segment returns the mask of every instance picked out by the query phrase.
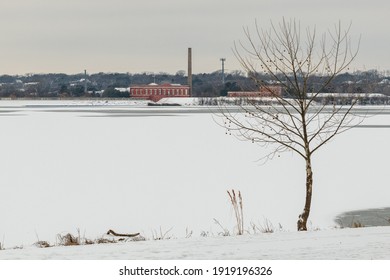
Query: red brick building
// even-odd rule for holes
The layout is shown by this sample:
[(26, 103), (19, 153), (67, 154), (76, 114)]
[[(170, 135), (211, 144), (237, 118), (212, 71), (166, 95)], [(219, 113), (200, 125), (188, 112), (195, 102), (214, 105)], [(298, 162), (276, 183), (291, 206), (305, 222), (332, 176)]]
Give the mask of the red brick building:
[(227, 96), (230, 97), (265, 97), (282, 96), (282, 87), (280, 86), (271, 86), (263, 87), (264, 86), (260, 87), (259, 91), (229, 91)]
[(135, 98), (144, 99), (148, 99), (153, 101), (157, 101), (163, 98), (170, 97), (190, 97), (189, 90), (189, 86), (185, 85), (175, 84), (167, 84), (169, 83), (159, 85), (154, 83), (147, 85), (130, 86), (130, 97)]

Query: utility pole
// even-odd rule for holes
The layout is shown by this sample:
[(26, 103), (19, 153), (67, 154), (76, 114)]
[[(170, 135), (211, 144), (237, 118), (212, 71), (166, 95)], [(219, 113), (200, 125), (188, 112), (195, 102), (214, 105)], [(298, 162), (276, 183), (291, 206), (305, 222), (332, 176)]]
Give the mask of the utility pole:
[(84, 70), (84, 93), (86, 96), (87, 92), (87, 72), (88, 71)]
[(188, 79), (189, 92), (189, 96), (192, 96), (192, 48), (188, 48)]
[(226, 58), (220, 58), (220, 60), (222, 64), (222, 71), (221, 69), (222, 77), (222, 83), (224, 86), (225, 82), (225, 80), (224, 69), (225, 71), (224, 67), (224, 63), (226, 60)]

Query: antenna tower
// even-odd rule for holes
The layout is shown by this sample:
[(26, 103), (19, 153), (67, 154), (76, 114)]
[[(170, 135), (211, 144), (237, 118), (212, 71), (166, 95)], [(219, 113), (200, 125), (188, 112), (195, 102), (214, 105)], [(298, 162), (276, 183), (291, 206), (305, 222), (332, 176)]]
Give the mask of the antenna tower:
[(224, 65), (224, 64), (226, 60), (226, 58), (220, 58), (221, 64), (222, 62), (222, 67), (221, 71), (222, 75), (222, 83), (224, 86), (225, 82), (225, 77), (224, 70), (225, 72)]

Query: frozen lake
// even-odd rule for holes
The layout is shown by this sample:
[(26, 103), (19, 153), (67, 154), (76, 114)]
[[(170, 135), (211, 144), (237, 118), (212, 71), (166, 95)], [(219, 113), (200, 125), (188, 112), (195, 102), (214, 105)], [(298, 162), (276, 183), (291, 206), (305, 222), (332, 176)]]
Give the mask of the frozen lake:
[[(234, 229), (234, 216), (225, 190), (234, 188), (242, 192), (244, 201), (245, 227), (249, 229), (251, 223), (262, 225), (267, 218), (277, 229), (280, 225), (286, 230), (295, 230), (296, 221), (304, 202), (304, 161), (289, 152), (261, 166), (257, 160), (266, 153), (259, 146), (225, 135), (225, 130), (215, 123), (216, 116), (207, 108), (149, 107), (123, 101), (108, 103), (101, 101), (0, 101), (0, 155), (0, 242), (6, 247), (32, 244), (39, 239), (54, 242), (57, 234), (80, 230), (88, 238), (100, 237), (111, 228), (119, 232), (140, 232), (149, 238), (169, 230), (169, 234), (180, 238), (192, 231), (194, 237), (204, 233), (216, 235), (222, 230), (213, 222), (214, 217), (232, 233)], [(310, 229), (334, 227), (334, 217), (342, 212), (370, 208), (386, 207), (390, 205), (389, 196), (388, 167), (390, 135), (390, 108), (381, 111), (372, 110), (361, 125), (337, 137), (314, 157), (314, 190)]]
[(362, 225), (365, 227), (386, 226), (390, 226), (390, 209), (388, 206), (387, 208), (369, 209), (350, 211), (341, 214), (336, 217), (335, 221), (342, 227), (354, 227)]

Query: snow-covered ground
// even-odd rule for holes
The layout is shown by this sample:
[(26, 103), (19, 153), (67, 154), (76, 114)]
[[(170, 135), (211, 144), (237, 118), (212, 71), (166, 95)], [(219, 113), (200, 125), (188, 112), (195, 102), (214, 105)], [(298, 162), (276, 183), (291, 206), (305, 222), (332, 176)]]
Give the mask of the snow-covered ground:
[(307, 232), (279, 232), (271, 234), (265, 234), (223, 237), (196, 237), (165, 240), (131, 241), (123, 243), (43, 248), (31, 247), (19, 249), (0, 251), (0, 259), (48, 260), (46, 259), (71, 260), (208, 260), (212, 259), (219, 260), (231, 259), (242, 260), (370, 260), (390, 259), (390, 227), (371, 227), (369, 228), (326, 230)]
[[(389, 158), (390, 128), (390, 108), (366, 118), (361, 126), (340, 135), (313, 158), (314, 178), (314, 191), (310, 227), (311, 233), (295, 233), (296, 221), (304, 203), (304, 161), (292, 154), (286, 153), (262, 165), (257, 160), (267, 152), (255, 144), (239, 141), (226, 133), (216, 122), (216, 115), (197, 108), (145, 107), (143, 103), (92, 101), (0, 101), (0, 155), (0, 243), (6, 248), (23, 245), (23, 250), (0, 250), (0, 259), (53, 259), (168, 258), (210, 258), (331, 259), (335, 258), (378, 259), (389, 259), (389, 227), (335, 230), (334, 216), (345, 211), (389, 206), (390, 193), (387, 162)], [(92, 239), (102, 237), (109, 228), (122, 233), (139, 232), (149, 241), (75, 247), (35, 248), (30, 245), (41, 239), (55, 245), (57, 234), (71, 233), (76, 235), (78, 228), (83, 236)], [(251, 223), (261, 227), (268, 219), (273, 225), (277, 233), (231, 237), (220, 237), (221, 228), (214, 222), (214, 218), (234, 236), (234, 216), (226, 191), (233, 188), (242, 192), (244, 204), (245, 228), (251, 232)], [(170, 240), (156, 241), (150, 240), (160, 234), (160, 230), (170, 236)], [(340, 248), (340, 253), (334, 254), (334, 248)], [(184, 238), (192, 230), (192, 238)]]

